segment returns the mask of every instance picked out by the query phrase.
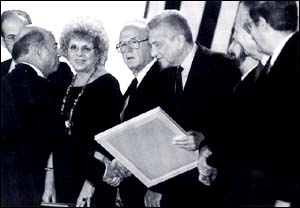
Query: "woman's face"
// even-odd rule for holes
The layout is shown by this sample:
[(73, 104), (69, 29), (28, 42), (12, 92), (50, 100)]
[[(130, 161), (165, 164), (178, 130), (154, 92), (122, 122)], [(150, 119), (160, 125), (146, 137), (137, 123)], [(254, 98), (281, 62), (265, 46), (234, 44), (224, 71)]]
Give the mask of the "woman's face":
[(94, 48), (92, 41), (88, 41), (83, 39), (76, 38), (72, 38), (69, 43), (67, 54), (69, 62), (74, 68), (77, 72), (84, 72), (88, 73), (88, 72), (92, 73), (95, 69), (98, 58), (98, 57)]

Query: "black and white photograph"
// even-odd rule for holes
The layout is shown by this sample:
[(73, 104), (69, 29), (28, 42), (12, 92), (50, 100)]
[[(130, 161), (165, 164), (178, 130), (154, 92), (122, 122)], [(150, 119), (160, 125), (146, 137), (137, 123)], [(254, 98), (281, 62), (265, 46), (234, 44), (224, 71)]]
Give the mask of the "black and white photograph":
[(300, 93), (299, 54), (299, 1), (1, 1), (1, 207), (300, 207), (300, 170), (299, 131), (300, 103), (298, 98)]

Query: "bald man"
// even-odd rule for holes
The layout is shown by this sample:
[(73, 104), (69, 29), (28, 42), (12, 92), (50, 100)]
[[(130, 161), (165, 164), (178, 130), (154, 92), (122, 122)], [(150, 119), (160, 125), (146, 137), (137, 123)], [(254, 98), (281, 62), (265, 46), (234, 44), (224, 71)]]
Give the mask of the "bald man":
[(39, 206), (42, 198), (42, 193), (44, 185), (45, 167), (47, 167), (47, 160), (54, 146), (54, 140), (59, 139), (63, 131), (63, 125), (59, 125), (58, 115), (56, 112), (56, 98), (55, 92), (52, 86), (46, 78), (52, 73), (56, 71), (59, 63), (57, 51), (57, 44), (52, 33), (42, 28), (25, 26), (21, 30), (17, 36), (12, 51), (13, 58), (17, 63), (15, 70), (5, 76), (1, 80), (1, 206)]

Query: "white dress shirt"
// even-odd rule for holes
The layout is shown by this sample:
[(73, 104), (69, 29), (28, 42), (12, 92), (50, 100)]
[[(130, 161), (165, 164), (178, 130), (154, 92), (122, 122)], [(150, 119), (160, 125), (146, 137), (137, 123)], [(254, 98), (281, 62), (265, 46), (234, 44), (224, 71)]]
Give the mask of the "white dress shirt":
[(191, 68), (192, 63), (196, 53), (197, 49), (197, 45), (194, 44), (193, 48), (192, 49), (188, 55), (186, 57), (181, 65), (181, 66), (183, 69), (182, 74), (181, 72), (182, 78), (182, 82), (183, 90), (187, 81), (188, 75)]

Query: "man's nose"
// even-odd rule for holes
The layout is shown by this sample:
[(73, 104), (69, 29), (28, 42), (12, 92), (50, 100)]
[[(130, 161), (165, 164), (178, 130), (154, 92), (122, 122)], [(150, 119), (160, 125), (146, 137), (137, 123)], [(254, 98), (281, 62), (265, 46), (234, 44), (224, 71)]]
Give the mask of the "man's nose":
[(158, 53), (156, 48), (157, 47), (153, 46), (151, 48), (151, 55), (152, 57), (156, 57)]
[(57, 49), (57, 56), (59, 57), (63, 56), (63, 52), (62, 49)]

